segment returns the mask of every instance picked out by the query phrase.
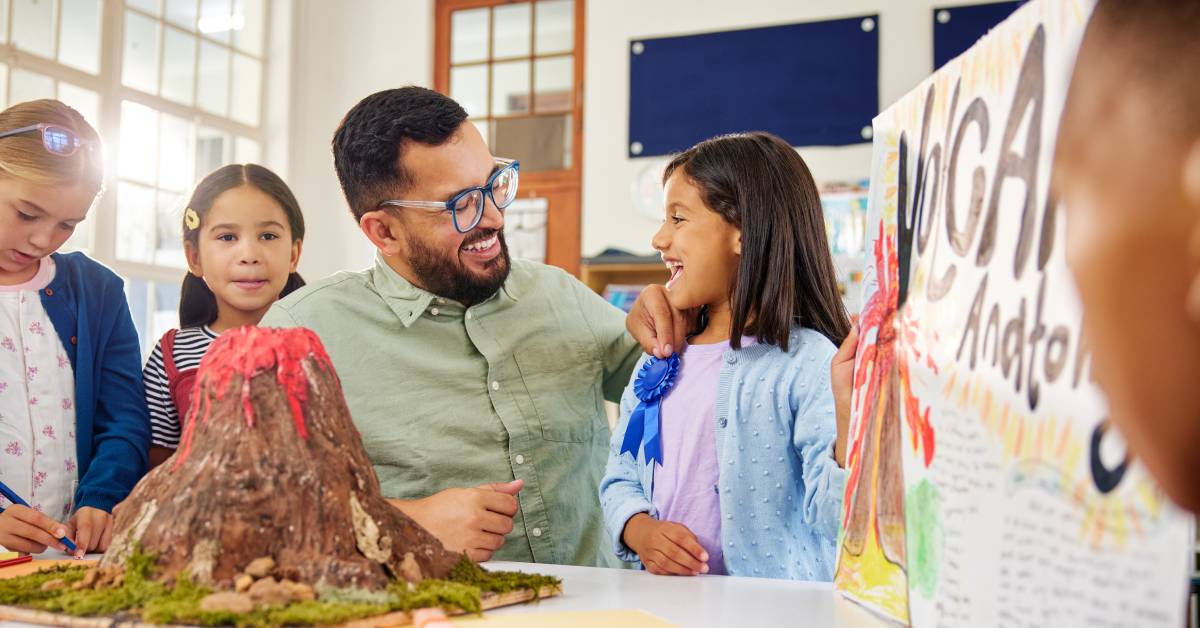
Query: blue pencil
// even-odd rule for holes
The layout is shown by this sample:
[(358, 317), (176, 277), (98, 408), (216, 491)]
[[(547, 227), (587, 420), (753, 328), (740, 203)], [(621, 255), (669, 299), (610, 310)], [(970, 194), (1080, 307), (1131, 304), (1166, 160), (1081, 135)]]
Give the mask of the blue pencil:
[[(2, 482), (0, 482), (0, 493), (14, 504), (29, 507), (29, 504)], [(66, 535), (57, 539), (72, 552), (77, 551), (77, 547)]]

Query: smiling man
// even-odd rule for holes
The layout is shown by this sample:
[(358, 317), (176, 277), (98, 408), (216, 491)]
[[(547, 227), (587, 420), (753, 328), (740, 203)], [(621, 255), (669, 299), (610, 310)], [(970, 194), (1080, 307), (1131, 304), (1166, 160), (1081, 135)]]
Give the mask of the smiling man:
[[(362, 272), (343, 272), (314, 283), (276, 304), (261, 323), (268, 326), (307, 326), (319, 334), (340, 376), (349, 407), (380, 479), (385, 496), (455, 550), (466, 551), (472, 558), (615, 566), (601, 518), (597, 490), (607, 453), (609, 431), (602, 399), (618, 400), (641, 350), (625, 329), (626, 316), (561, 269), (509, 257), (504, 235), (504, 210), (517, 194), (519, 163), (494, 157), (461, 106), (446, 96), (423, 88), (407, 87), (376, 93), (359, 102), (344, 118), (333, 140), (335, 167), (353, 216), (377, 250), (375, 266)], [(653, 346), (653, 317), (642, 302), (633, 320), (643, 320), (640, 336)], [(668, 311), (660, 290), (643, 297), (658, 311)]]

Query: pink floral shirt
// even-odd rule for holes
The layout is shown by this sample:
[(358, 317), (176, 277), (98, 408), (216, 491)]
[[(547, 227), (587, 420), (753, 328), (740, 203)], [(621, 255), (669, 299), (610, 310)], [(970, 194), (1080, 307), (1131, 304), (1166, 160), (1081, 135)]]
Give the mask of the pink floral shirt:
[[(65, 521), (71, 512), (77, 474), (73, 369), (62, 344), (41, 302), (40, 292), (54, 279), (55, 265), (49, 256), (41, 260), (37, 274), (27, 283), (0, 287), (0, 480), (34, 508), (60, 521)], [(9, 501), (0, 496), (0, 506), (9, 507)]]

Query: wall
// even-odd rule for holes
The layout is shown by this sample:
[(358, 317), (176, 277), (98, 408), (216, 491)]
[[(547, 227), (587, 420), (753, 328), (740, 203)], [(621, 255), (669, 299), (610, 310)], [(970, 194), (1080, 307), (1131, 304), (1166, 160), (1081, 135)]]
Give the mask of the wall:
[[(932, 6), (945, 3), (970, 4), (978, 0), (675, 0), (589, 0), (586, 15), (583, 186), (583, 253), (588, 256), (612, 246), (646, 254), (657, 222), (634, 209), (632, 186), (649, 160), (627, 158), (628, 43), (636, 38), (687, 34), (877, 13), (880, 17), (880, 108), (898, 99), (932, 71)], [(342, 115), (359, 99), (380, 89), (412, 83), (432, 85), (433, 0), (299, 0), (293, 8), (294, 25), (288, 178), (304, 207), (310, 231), (300, 270), (312, 279), (346, 268), (360, 268), (371, 261), (372, 249), (351, 219), (337, 185), (329, 149), (331, 135)], [(818, 180), (859, 179), (868, 176), (870, 144), (800, 149)]]
[(354, 0), (350, 1), (300, 0), (293, 5), (293, 41), (291, 105), (288, 138), (288, 181), (304, 210), (307, 235), (299, 271), (311, 281), (342, 269), (360, 269), (372, 263), (374, 249), (353, 221), (337, 182), (330, 145), (334, 131), (345, 113), (359, 100), (382, 89), (409, 84), (428, 85), (432, 84), (433, 0)]

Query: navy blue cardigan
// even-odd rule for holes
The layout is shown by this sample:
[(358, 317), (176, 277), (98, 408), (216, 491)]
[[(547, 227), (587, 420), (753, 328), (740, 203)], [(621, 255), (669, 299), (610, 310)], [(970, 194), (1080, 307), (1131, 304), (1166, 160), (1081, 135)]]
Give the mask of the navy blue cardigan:
[(91, 507), (110, 512), (114, 506), (126, 497), (147, 470), (150, 433), (141, 373), (141, 355), (138, 338), (123, 289), (123, 281), (108, 268), (80, 253), (56, 254), (52, 255), (56, 265), (56, 273), (51, 283), (41, 291), (41, 300), (71, 362), (75, 379), (76, 429), (79, 483), (74, 498), (76, 508)]

